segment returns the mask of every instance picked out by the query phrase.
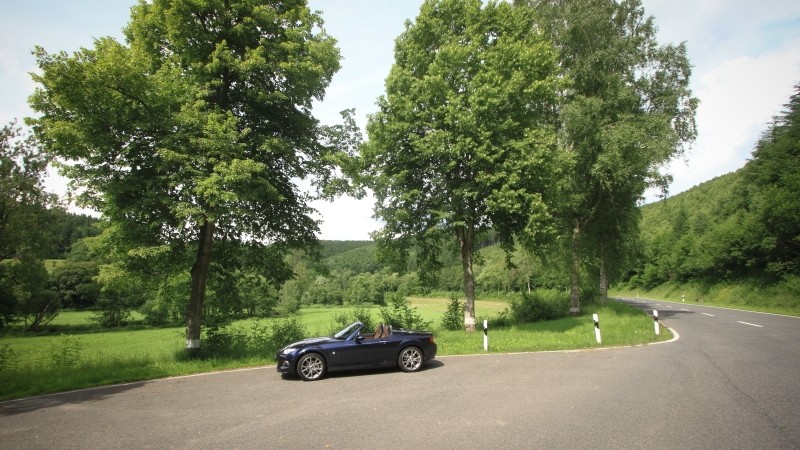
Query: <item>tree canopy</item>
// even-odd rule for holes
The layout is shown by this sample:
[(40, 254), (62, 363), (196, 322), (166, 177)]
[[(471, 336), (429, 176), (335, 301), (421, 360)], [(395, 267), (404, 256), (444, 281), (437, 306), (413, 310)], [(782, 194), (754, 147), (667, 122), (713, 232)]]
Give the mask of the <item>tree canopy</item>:
[(335, 40), (325, 33), (321, 17), (308, 10), (305, 1), (219, 0), (143, 0), (131, 9), (131, 21), (125, 30), (126, 44), (107, 37), (95, 40), (94, 47), (73, 53), (49, 54), (40, 47), (35, 52), (42, 74), (33, 76), (39, 86), (29, 102), (41, 115), (30, 122), (48, 151), (65, 161), (63, 170), (83, 190), (81, 200), (101, 211), (117, 233), (118, 242), (140, 256), (183, 254), (186, 244), (195, 247), (187, 322), (187, 349), (199, 348), (200, 324), (214, 241), (257, 246), (272, 242), (274, 248), (308, 246), (315, 241), (316, 222), (310, 217), (309, 196), (298, 188), (298, 180), (312, 178), (312, 184), (330, 181), (340, 160), (336, 133), (321, 126), (311, 113), (311, 100), (321, 98), (340, 62)]
[(552, 0), (530, 0), (514, 2), (535, 12), (537, 25), (558, 49), (559, 68), (570, 83), (560, 96), (559, 119), (559, 147), (565, 156), (566, 166), (548, 202), (556, 218), (566, 242), (570, 242), (572, 285), (572, 312), (579, 313), (580, 266), (592, 255), (599, 260), (601, 293), (608, 288), (606, 251), (618, 253), (638, 228), (637, 202), (649, 185), (665, 186), (670, 178), (659, 171), (669, 160), (681, 154), (695, 138), (695, 113), (697, 102), (688, 87), (690, 72), (685, 45), (659, 45), (653, 18), (646, 16), (639, 0), (588, 0), (574, 1)]
[(386, 94), (379, 99), (379, 112), (370, 117), (367, 128), (369, 140), (361, 152), (376, 200), (376, 215), (386, 224), (375, 238), (399, 257), (407, 257), (410, 246), (416, 244), (421, 275), (430, 276), (441, 266), (437, 258), (442, 238), (454, 238), (460, 248), (465, 298), (465, 323), (474, 329), (474, 292), (473, 257), (477, 233), (493, 228), (509, 246), (515, 233), (535, 222), (536, 212), (543, 212), (541, 190), (556, 173), (552, 111), (560, 81), (556, 71), (556, 55), (552, 47), (535, 29), (531, 10), (514, 8), (508, 3), (491, 1), (483, 5), (480, 0), (427, 0), (422, 6), (418, 16), (396, 40), (395, 62), (386, 81)]

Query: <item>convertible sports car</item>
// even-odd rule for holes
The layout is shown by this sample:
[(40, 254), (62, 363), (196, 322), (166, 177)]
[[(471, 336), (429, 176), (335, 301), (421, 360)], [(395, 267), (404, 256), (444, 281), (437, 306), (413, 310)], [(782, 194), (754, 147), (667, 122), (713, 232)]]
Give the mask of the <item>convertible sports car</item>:
[(434, 358), (438, 348), (431, 333), (402, 330), (394, 330), (388, 325), (378, 324), (373, 332), (364, 329), (363, 322), (354, 322), (331, 337), (324, 337), (307, 339), (290, 344), (279, 351), (276, 356), (277, 364), (277, 371), (286, 374), (296, 374), (305, 381), (319, 380), (326, 372), (398, 366), (404, 372), (414, 372), (420, 369), (423, 362)]

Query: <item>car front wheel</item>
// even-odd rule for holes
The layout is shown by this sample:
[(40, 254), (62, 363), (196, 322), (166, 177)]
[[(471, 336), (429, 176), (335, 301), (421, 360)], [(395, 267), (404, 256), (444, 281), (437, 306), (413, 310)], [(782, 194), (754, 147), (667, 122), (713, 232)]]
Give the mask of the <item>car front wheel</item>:
[(313, 381), (322, 377), (325, 373), (326, 365), (324, 358), (320, 355), (315, 353), (310, 353), (301, 357), (297, 364), (297, 373), (299, 377), (306, 381)]
[(422, 364), (423, 356), (421, 350), (416, 347), (405, 347), (400, 353), (398, 357), (398, 365), (403, 372), (414, 372), (419, 370)]

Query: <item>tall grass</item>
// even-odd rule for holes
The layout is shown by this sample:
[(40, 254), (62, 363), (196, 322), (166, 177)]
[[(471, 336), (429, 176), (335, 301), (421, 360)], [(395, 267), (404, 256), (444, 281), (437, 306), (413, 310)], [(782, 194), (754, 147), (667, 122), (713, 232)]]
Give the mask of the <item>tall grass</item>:
[[(285, 320), (242, 321), (232, 324), (217, 336), (217, 341), (232, 351), (208, 354), (202, 359), (188, 359), (183, 351), (184, 328), (146, 329), (131, 331), (109, 331), (51, 336), (7, 336), (0, 338), (0, 400), (87, 387), (226, 369), (273, 364), (279, 338), (294, 339), (297, 332), (306, 335), (327, 335), (336, 324), (335, 316), (354, 309), (336, 307), (304, 308), (296, 319), (298, 327), (288, 327)], [(651, 319), (636, 309), (614, 302), (586, 308), (583, 316), (566, 318), (555, 321), (495, 328), (491, 318), (499, 315), (508, 305), (503, 302), (479, 301), (475, 307), (480, 316), (490, 318), (490, 352), (510, 352), (596, 348), (591, 313), (598, 313), (601, 318), (604, 346), (636, 344), (655, 340)], [(439, 355), (482, 353), (482, 333), (436, 330)], [(433, 328), (439, 327), (449, 299), (411, 299), (411, 303), (425, 320), (433, 322)], [(376, 321), (380, 320), (379, 308), (366, 309)], [(80, 325), (83, 319), (74, 314), (71, 320)], [(669, 333), (662, 333), (661, 339), (667, 339)]]
[(669, 301), (708, 305), (796, 316), (800, 316), (800, 277), (790, 277), (780, 282), (764, 286), (756, 281), (725, 282), (710, 284), (691, 282), (682, 284), (676, 283), (667, 283), (650, 290), (634, 290), (628, 289), (612, 291), (612, 295), (626, 297), (638, 297)]

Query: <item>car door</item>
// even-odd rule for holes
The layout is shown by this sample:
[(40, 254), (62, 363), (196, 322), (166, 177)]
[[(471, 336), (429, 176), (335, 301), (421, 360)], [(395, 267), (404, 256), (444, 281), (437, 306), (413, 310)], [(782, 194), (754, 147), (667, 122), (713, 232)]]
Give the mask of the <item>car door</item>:
[(387, 341), (386, 339), (376, 339), (369, 337), (355, 339), (346, 343), (340, 350), (340, 354), (343, 367), (354, 367), (380, 365), (384, 358)]

